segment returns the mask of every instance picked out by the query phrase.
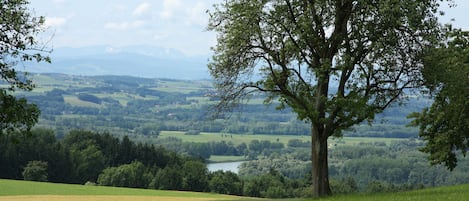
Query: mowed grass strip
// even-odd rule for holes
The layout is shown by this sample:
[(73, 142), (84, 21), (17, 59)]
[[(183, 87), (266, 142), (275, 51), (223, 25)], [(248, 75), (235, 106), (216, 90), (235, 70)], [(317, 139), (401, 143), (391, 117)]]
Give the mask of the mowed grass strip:
[[(99, 201), (104, 200), (111, 200), (115, 201), (120, 200), (234, 200), (239, 198), (235, 196), (222, 195), (207, 193), (176, 191), (165, 191), (161, 190), (139, 189), (113, 187), (97, 186), (91, 186), (67, 184), (62, 184), (42, 182), (37, 182), (14, 180), (8, 180), (0, 179), (0, 200), (13, 200), (9, 198), (14, 198), (18, 200), (39, 200), (43, 198), (46, 200), (52, 200), (52, 198), (59, 200), (64, 196), (68, 198), (64, 200), (88, 200), (93, 197), (101, 196), (104, 199), (98, 199)], [(157, 199), (143, 198), (146, 197), (157, 197), (163, 199)], [(122, 198), (130, 198), (134, 197), (137, 199), (119, 199)], [(109, 198), (120, 198), (118, 199), (111, 199)], [(84, 196), (92, 196), (90, 197), (82, 197)], [(75, 197), (78, 199), (71, 199)]]
[(0, 196), (0, 201), (220, 201), (228, 199), (212, 198), (208, 198), (186, 197), (175, 197), (153, 196), (112, 196), (92, 195), (86, 196), (88, 195), (83, 195), (79, 196), (73, 195), (68, 196), (66, 195), (59, 196), (55, 195), (32, 195), (28, 196)]

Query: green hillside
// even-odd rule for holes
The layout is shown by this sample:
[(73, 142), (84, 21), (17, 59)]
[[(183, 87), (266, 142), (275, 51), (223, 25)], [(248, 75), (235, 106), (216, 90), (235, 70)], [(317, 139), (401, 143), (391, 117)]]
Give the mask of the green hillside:
[(88, 196), (92, 195), (127, 196), (150, 196), (163, 197), (186, 198), (202, 198), (222, 200), (231, 199), (237, 199), (237, 197), (225, 195), (192, 192), (170, 191), (158, 190), (138, 189), (114, 187), (96, 186), (77, 185), (69, 184), (62, 184), (41, 182), (37, 182), (14, 180), (10, 180), (0, 179), (0, 200), (3, 200), (4, 196), (15, 196), (38, 195), (62, 195), (71, 196), (84, 195)]
[[(111, 187), (92, 186), (61, 184), (8, 180), (0, 180), (0, 201), (11, 199), (13, 195), (18, 200), (36, 200), (34, 196), (38, 196), (43, 199), (47, 199), (47, 196), (54, 196), (55, 200), (68, 200), (77, 199), (77, 196), (94, 196), (94, 200), (106, 200), (111, 198), (107, 196), (116, 196), (112, 199), (119, 200), (123, 200), (130, 199), (134, 196), (140, 198), (137, 200), (231, 200), (236, 201), (253, 200), (253, 198), (246, 198), (206, 193), (185, 192), (177, 191), (171, 191), (149, 190)], [(339, 195), (325, 198), (313, 199), (274, 199), (277, 200), (302, 201), (396, 201), (438, 201), (442, 200), (449, 201), (465, 201), (469, 196), (469, 185), (461, 185), (426, 189), (422, 190), (394, 193), (372, 194)], [(254, 199), (257, 200), (269, 200), (267, 199)]]
[[(445, 187), (431, 188), (420, 190), (401, 192), (388, 193), (372, 194), (359, 194), (337, 195), (329, 197), (323, 198), (316, 198), (294, 199), (260, 199), (266, 201), (270, 200), (275, 201), (466, 201), (469, 197), (469, 183), (464, 185), (449, 186)], [(243, 198), (236, 201), (250, 200), (248, 198)]]
[(334, 196), (329, 198), (315, 199), (304, 199), (300, 201), (307, 201), (311, 200), (318, 201), (466, 201), (469, 197), (469, 185), (460, 185), (444, 187), (432, 188), (420, 190), (404, 192), (393, 193), (373, 194), (362, 194), (352, 195)]

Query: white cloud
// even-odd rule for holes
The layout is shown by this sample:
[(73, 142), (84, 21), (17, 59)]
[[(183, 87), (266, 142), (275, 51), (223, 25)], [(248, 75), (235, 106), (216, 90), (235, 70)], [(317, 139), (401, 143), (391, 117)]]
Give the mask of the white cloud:
[(160, 14), (161, 17), (166, 18), (170, 18), (172, 17), (174, 12), (175, 12), (180, 8), (182, 4), (181, 4), (180, 0), (163, 0), (163, 9)]
[(145, 23), (146, 22), (139, 20), (135, 20), (137, 21), (127, 22), (110, 22), (105, 24), (104, 27), (105, 29), (118, 30), (124, 30), (134, 28), (138, 28), (144, 25)]
[(44, 24), (45, 27), (47, 28), (54, 27), (58, 27), (62, 26), (67, 22), (67, 18), (63, 17), (46, 17)]
[(135, 15), (141, 15), (148, 11), (151, 6), (152, 5), (146, 2), (144, 2), (140, 4), (134, 9), (132, 14)]
[(187, 14), (186, 23), (191, 24), (196, 24), (200, 26), (206, 26), (208, 20), (208, 16), (207, 16), (205, 11), (207, 6), (202, 2), (197, 2), (196, 5), (193, 6), (187, 9)]

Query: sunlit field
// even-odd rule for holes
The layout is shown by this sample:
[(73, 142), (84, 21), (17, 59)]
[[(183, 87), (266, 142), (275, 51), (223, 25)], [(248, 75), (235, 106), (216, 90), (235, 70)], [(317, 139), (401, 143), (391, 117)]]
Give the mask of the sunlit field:
[(37, 182), (10, 180), (4, 180), (0, 179), (0, 201), (8, 201), (12, 200), (17, 201), (36, 200), (43, 201), (49, 200), (56, 201), (62, 200), (73, 201), (85, 200), (98, 201), (106, 201), (110, 200), (115, 201), (129, 201), (133, 200), (140, 201), (148, 201), (152, 200), (167, 201), (174, 200), (178, 201), (189, 200), (199, 201), (210, 200), (235, 200), (240, 198), (233, 196), (205, 193), (153, 190), (143, 189), (121, 188), (114, 187), (92, 186), (65, 184), (60, 184), (41, 182)]
[[(198, 135), (187, 135), (183, 132), (173, 131), (161, 131), (159, 138), (163, 138), (174, 137), (179, 138), (185, 142), (222, 142), (220, 141), (230, 142), (236, 145), (243, 143), (249, 144), (253, 140), (260, 140), (258, 141), (266, 140), (272, 142), (280, 142), (287, 146), (289, 140), (294, 139), (298, 139), (304, 141), (309, 141), (311, 140), (309, 136), (287, 135), (260, 135), (238, 134), (214, 133), (205, 133), (203, 132)], [(389, 144), (393, 141), (399, 141), (404, 139), (396, 138), (384, 138), (362, 137), (345, 137), (341, 138), (330, 138), (329, 142), (331, 146), (348, 145), (356, 145), (360, 143), (368, 143), (383, 142)]]
[(28, 201), (32, 200), (37, 201), (80, 201), (84, 200), (91, 201), (163, 201), (201, 201), (226, 200), (235, 201), (260, 200), (311, 201), (404, 201), (466, 201), (469, 196), (469, 185), (462, 185), (434, 188), (412, 191), (393, 193), (367, 194), (337, 195), (325, 198), (291, 199), (262, 199), (205, 193), (174, 191), (151, 190), (110, 187), (61, 184), (38, 182), (7, 180), (0, 179), (0, 201)]

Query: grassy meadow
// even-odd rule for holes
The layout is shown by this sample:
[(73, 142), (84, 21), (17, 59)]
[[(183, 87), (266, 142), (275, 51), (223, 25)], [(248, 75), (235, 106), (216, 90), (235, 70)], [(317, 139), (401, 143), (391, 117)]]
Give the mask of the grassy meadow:
[(442, 187), (411, 191), (392, 193), (368, 194), (342, 195), (334, 196), (326, 198), (316, 199), (292, 199), (295, 201), (461, 201), (469, 199), (469, 185), (467, 184), (465, 185), (461, 185)]
[(239, 197), (206, 193), (187, 192), (175, 191), (151, 190), (145, 189), (120, 188), (116, 187), (92, 186), (65, 184), (60, 184), (41, 182), (36, 182), (12, 180), (6, 180), (0, 179), (0, 201), (15, 200), (19, 201), (28, 200), (95, 200), (99, 201), (110, 200), (116, 201), (139, 200), (190, 200), (235, 200)]
[(215, 155), (211, 155), (208, 161), (212, 163), (225, 162), (229, 162), (242, 161), (247, 159), (243, 156), (231, 156)]
[(112, 200), (113, 201), (128, 201), (132, 200), (141, 201), (149, 201), (153, 200), (164, 201), (174, 200), (179, 201), (191, 200), (198, 201), (221, 200), (244, 201), (250, 200), (307, 201), (439, 201), (443, 200), (448, 201), (466, 201), (469, 196), (469, 185), (462, 185), (434, 188), (412, 191), (393, 193), (367, 194), (339, 195), (323, 198), (291, 199), (261, 199), (204, 193), (173, 191), (150, 190), (112, 187), (92, 186), (36, 182), (9, 180), (4, 180), (0, 179), (0, 201), (15, 200), (13, 201), (46, 200), (58, 201), (66, 200), (77, 201), (81, 200), (102, 201)]
[[(260, 140), (258, 141), (266, 140), (272, 142), (280, 142), (287, 146), (288, 141), (292, 139), (298, 139), (304, 141), (310, 141), (310, 136), (286, 135), (262, 135), (258, 134), (254, 135), (244, 134), (237, 134), (215, 133), (205, 133), (203, 132), (198, 135), (185, 135), (185, 132), (175, 131), (162, 131), (159, 136), (159, 138), (163, 138), (174, 137), (178, 138), (185, 142), (222, 142), (220, 141), (230, 142), (236, 145), (243, 143), (249, 144), (253, 140)], [(399, 141), (404, 139), (398, 138), (384, 138), (362, 137), (342, 137), (344, 138), (329, 139), (330, 146), (349, 145), (356, 145), (360, 143), (374, 143), (376, 142), (389, 144), (393, 141)]]

